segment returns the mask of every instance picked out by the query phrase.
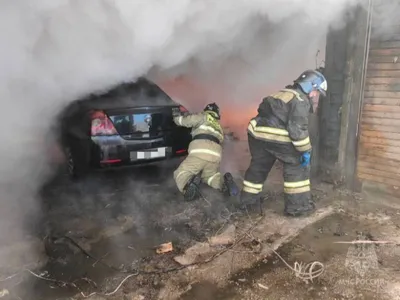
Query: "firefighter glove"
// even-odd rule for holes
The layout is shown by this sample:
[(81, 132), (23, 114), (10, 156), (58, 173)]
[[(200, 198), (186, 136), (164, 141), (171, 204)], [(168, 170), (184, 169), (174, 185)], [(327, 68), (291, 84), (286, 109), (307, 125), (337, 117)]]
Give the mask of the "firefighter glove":
[(301, 164), (304, 168), (305, 167), (310, 164), (311, 156), (311, 152), (304, 152), (303, 154), (302, 152), (301, 159)]

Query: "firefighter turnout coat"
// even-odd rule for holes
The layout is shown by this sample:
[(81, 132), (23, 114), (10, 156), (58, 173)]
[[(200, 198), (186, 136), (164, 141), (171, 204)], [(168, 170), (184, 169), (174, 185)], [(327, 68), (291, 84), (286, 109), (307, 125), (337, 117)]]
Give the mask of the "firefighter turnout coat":
[(249, 148), (251, 155), (251, 163), (245, 174), (243, 185), (243, 192), (252, 195), (257, 195), (262, 191), (264, 183), (272, 167), (277, 159), (283, 163), (284, 167), (284, 181), (285, 211), (289, 213), (308, 207), (311, 198), (310, 191), (310, 166), (305, 167), (301, 166), (301, 153), (311, 151), (311, 144), (308, 129), (308, 118), (312, 107), (309, 99), (301, 90), (289, 87), (282, 90), (277, 93), (264, 98), (258, 109), (258, 115), (249, 122), (248, 129), (248, 138)]
[(222, 187), (222, 179), (219, 170), (222, 153), (222, 143), (224, 139), (223, 130), (218, 120), (209, 112), (202, 112), (197, 114), (182, 115), (174, 118), (174, 122), (179, 126), (192, 128), (192, 140), (189, 146), (188, 155), (178, 168), (174, 173), (174, 179), (179, 189), (182, 193), (186, 185), (193, 175), (201, 174), (202, 180), (210, 186), (220, 190)]

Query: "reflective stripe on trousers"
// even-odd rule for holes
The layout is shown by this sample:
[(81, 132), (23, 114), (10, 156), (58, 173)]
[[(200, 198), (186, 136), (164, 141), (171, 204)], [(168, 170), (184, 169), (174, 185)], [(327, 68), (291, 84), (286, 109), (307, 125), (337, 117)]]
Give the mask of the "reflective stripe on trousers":
[(185, 159), (180, 165), (174, 172), (174, 179), (177, 186), (182, 193), (187, 183), (193, 176), (201, 173), (201, 177), (202, 181), (206, 183), (213, 188), (217, 189), (221, 189), (221, 175), (219, 171), (220, 162), (212, 162), (205, 160), (193, 155), (188, 155)]
[(213, 181), (217, 176), (220, 177), (220, 173), (218, 172), (216, 173), (212, 176), (209, 178), (208, 177), (207, 184), (210, 186), (212, 186)]
[(310, 180), (302, 180), (304, 181), (290, 182), (284, 182), (284, 193), (289, 194), (296, 194), (308, 192), (310, 191)]
[(205, 149), (194, 149), (189, 151), (189, 154), (207, 154), (212, 155), (217, 157), (221, 157), (221, 154), (217, 152), (211, 150)]
[(245, 180), (243, 182), (243, 191), (249, 193), (253, 194), (257, 194), (261, 193), (263, 188), (263, 184), (253, 183), (249, 181)]

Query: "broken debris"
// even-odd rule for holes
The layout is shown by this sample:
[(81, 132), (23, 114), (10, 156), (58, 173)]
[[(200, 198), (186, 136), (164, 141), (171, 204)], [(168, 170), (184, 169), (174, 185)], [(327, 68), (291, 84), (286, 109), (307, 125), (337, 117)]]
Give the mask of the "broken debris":
[(169, 242), (167, 243), (162, 244), (156, 249), (156, 253), (158, 254), (162, 254), (170, 252), (174, 251), (173, 250), (173, 246), (171, 242)]
[(173, 259), (177, 262), (182, 265), (189, 265), (195, 263), (198, 257), (203, 254), (208, 253), (211, 251), (210, 246), (208, 243), (196, 243), (195, 245), (186, 250), (184, 254), (179, 256), (177, 256)]
[(227, 245), (232, 244), (235, 242), (236, 228), (234, 225), (229, 225), (222, 233), (209, 239), (209, 242), (211, 246), (223, 245)]
[(258, 286), (263, 289), (265, 290), (269, 290), (270, 289), (266, 286), (260, 283), (258, 283)]

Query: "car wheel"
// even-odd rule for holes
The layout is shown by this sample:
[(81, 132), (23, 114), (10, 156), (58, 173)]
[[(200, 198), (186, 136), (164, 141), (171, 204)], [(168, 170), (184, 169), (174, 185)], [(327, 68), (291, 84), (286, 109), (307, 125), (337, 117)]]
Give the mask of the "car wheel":
[(68, 174), (71, 179), (80, 179), (84, 177), (88, 174), (89, 170), (90, 160), (90, 156), (86, 141), (73, 140), (67, 144), (65, 149), (66, 157), (66, 170)]

